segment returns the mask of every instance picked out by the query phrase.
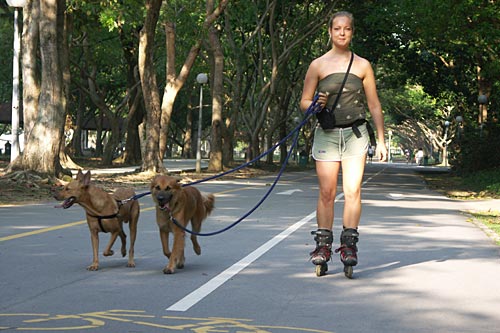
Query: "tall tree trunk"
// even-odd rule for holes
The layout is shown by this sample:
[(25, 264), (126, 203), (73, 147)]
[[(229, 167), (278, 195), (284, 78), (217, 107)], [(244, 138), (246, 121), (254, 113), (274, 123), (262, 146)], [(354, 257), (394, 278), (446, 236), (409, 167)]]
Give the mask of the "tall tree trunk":
[[(222, 99), (223, 89), (223, 80), (224, 58), (221, 44), (219, 38), (218, 30), (212, 25), (209, 30), (209, 42), (211, 47), (210, 49), (212, 57), (213, 67), (212, 96), (212, 118), (210, 154), (208, 169), (211, 172), (219, 172), (223, 170), (222, 153), (222, 129), (223, 125), (222, 120), (223, 97)], [(210, 2), (213, 8), (213, 1), (207, 1), (208, 4)], [(212, 8), (208, 7), (210, 13)]]
[(24, 7), (23, 12), (22, 61), (23, 95), (24, 131), (25, 136), (24, 140), (27, 144), (36, 122), (36, 117), (38, 110), (40, 91), (40, 83), (41, 83), (39, 63), (37, 57), (39, 46), (39, 37), (40, 1), (29, 1), (26, 7)]
[(142, 97), (142, 91), (137, 84), (140, 80), (137, 71), (137, 48), (138, 40), (136, 32), (126, 32), (120, 29), (120, 38), (125, 59), (127, 63), (127, 93), (130, 97), (128, 101), (127, 130), (125, 149), (122, 159), (122, 163), (134, 165), (140, 163), (142, 160), (139, 131), (138, 127), (143, 122), (145, 113)]
[(146, 16), (144, 25), (140, 32), (139, 51), (139, 69), (146, 112), (146, 144), (142, 167), (142, 171), (157, 172), (162, 172), (164, 169), (162, 158), (160, 151), (160, 126), (161, 112), (160, 97), (158, 89), (153, 59), (154, 53), (154, 43), (156, 26), (158, 21), (162, 0), (146, 0)]
[[(14, 166), (26, 170), (30, 170), (49, 175), (62, 176), (63, 171), (60, 162), (59, 156), (64, 124), (64, 100), (62, 68), (58, 45), (62, 32), (57, 29), (65, 25), (58, 24), (58, 19), (63, 19), (58, 14), (58, 8), (65, 5), (64, 0), (41, 0), (39, 12), (33, 13), (32, 19), (39, 14), (39, 31), (43, 31), (44, 37), (40, 39), (41, 71), (41, 85), (38, 108), (25, 110), (28, 114), (27, 118), (33, 121), (26, 136), (25, 148), (22, 157), (22, 162)], [(29, 59), (31, 62), (24, 62), (29, 57), (23, 57), (23, 67), (33, 65), (37, 59)], [(33, 12), (39, 9), (34, 5), (29, 9)], [(33, 96), (23, 96), (23, 104), (26, 99)], [(33, 106), (34, 104), (27, 101), (28, 105)], [(26, 43), (31, 44), (28, 40)]]

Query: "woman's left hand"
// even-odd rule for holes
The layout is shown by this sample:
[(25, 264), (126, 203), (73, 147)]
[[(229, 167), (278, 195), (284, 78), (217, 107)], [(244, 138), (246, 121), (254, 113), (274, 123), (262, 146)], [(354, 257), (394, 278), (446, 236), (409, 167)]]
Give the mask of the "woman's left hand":
[(378, 144), (376, 148), (376, 155), (379, 159), (382, 162), (386, 162), (388, 157), (388, 153), (385, 144)]

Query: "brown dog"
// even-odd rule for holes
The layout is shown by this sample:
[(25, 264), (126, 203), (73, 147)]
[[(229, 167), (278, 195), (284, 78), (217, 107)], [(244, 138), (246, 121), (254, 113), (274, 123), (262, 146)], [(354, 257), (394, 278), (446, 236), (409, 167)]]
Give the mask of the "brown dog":
[[(162, 175), (158, 175), (152, 181), (150, 186), (152, 197), (156, 205), (156, 218), (159, 229), (163, 252), (169, 259), (169, 263), (164, 267), (163, 272), (166, 274), (173, 274), (175, 268), (183, 268), (185, 260), (184, 254), (185, 240), (185, 231), (175, 225), (172, 221), (172, 217), (182, 226), (187, 227), (190, 220), (192, 229), (196, 234), (200, 232), (203, 220), (213, 211), (215, 198), (212, 194), (204, 195), (199, 190), (192, 186), (182, 187), (176, 178)], [(191, 234), (191, 239), (195, 253), (200, 256), (201, 250), (196, 235)], [(169, 233), (173, 232), (173, 247), (171, 253), (169, 247)]]
[(91, 175), (90, 170), (84, 175), (80, 169), (75, 179), (66, 185), (58, 192), (53, 195), (58, 200), (64, 200), (60, 207), (66, 209), (77, 203), (85, 209), (88, 226), (90, 230), (93, 252), (93, 262), (87, 269), (93, 271), (98, 270), (99, 266), (98, 257), (99, 243), (98, 232), (112, 233), (110, 239), (103, 253), (104, 256), (110, 256), (114, 254), (112, 246), (119, 235), (122, 243), (121, 252), (123, 258), (126, 254), (126, 235), (123, 230), (123, 222), (129, 222), (130, 236), (130, 245), (128, 262), (127, 267), (135, 267), (134, 256), (134, 246), (136, 238), (138, 218), (140, 209), (137, 200), (130, 200), (125, 203), (126, 199), (132, 198), (135, 194), (134, 190), (129, 188), (117, 189), (112, 195), (90, 183)]

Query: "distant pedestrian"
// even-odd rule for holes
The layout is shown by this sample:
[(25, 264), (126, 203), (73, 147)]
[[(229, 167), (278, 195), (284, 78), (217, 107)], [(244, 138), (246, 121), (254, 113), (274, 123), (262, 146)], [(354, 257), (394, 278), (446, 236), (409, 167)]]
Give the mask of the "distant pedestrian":
[(423, 152), (422, 148), (419, 148), (419, 149), (415, 155), (415, 160), (417, 165), (423, 165), (424, 152)]
[(367, 153), (369, 162), (372, 163), (374, 152), (373, 146), (369, 145)]

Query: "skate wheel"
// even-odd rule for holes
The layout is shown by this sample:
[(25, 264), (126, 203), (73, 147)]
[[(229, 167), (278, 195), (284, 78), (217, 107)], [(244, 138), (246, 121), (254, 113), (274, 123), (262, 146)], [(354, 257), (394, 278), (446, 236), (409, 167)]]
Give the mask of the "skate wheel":
[(350, 279), (352, 279), (353, 273), (353, 267), (351, 266), (344, 266), (344, 272), (346, 277)]
[(321, 264), (323, 265), (316, 265), (316, 275), (319, 277), (325, 275), (325, 274), (328, 270), (328, 266), (325, 264)]

